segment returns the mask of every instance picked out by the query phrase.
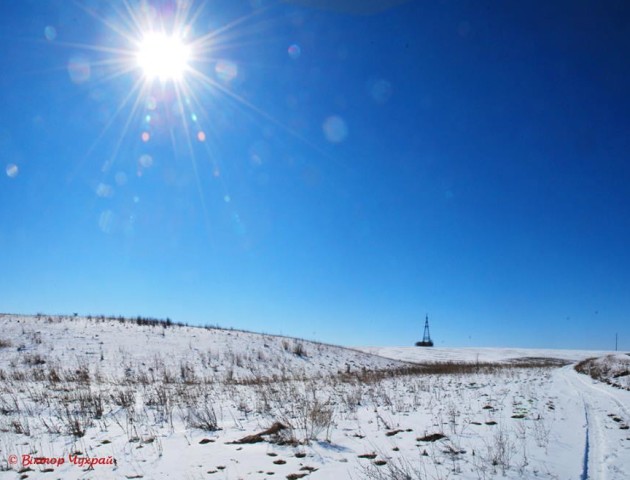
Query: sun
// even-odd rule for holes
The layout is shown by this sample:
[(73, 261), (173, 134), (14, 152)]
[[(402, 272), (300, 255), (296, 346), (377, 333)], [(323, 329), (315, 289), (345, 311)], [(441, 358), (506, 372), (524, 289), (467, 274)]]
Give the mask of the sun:
[[(105, 121), (98, 136), (89, 149), (87, 155), (104, 155), (98, 145), (106, 138), (113, 138), (113, 146), (108, 148), (100, 170), (103, 177), (112, 176), (119, 187), (127, 183), (128, 171), (135, 171), (138, 177), (153, 165), (153, 155), (163, 155), (163, 145), (170, 140), (173, 155), (189, 158), (208, 231), (212, 232), (204, 195), (205, 178), (213, 182), (230, 211), (239, 232), (245, 232), (223, 174), (223, 162), (218, 154), (222, 147), (212, 142), (219, 137), (223, 122), (216, 121), (214, 105), (236, 113), (249, 112), (263, 121), (276, 126), (324, 156), (329, 155), (297, 132), (254, 103), (238, 88), (244, 76), (239, 63), (231, 58), (231, 54), (246, 46), (272, 22), (261, 21), (259, 16), (269, 9), (257, 7), (250, 13), (213, 28), (203, 25), (208, 0), (121, 0), (111, 3), (111, 10), (84, 5), (94, 1), (81, 0), (74, 3), (88, 15), (96, 19), (107, 29), (106, 42), (88, 43), (66, 42), (66, 46), (84, 50), (85, 54), (76, 60), (72, 57), (68, 66), (72, 81), (78, 84), (88, 82), (91, 71), (98, 72), (98, 84), (107, 82), (126, 87), (114, 89), (122, 95), (105, 96), (111, 108), (103, 108)], [(112, 211), (106, 210), (99, 225), (103, 231), (110, 230)], [(97, 195), (106, 197), (111, 195), (114, 187), (100, 182)], [(136, 139), (131, 148), (126, 149), (130, 139)], [(289, 53), (293, 58), (296, 48), (291, 48)], [(136, 151), (139, 157), (135, 163), (133, 157)]]
[(151, 32), (145, 34), (139, 43), (136, 57), (137, 65), (142, 71), (144, 76), (147, 81), (151, 81), (158, 80), (162, 82), (173, 81), (181, 81), (186, 73), (189, 69), (189, 63), (191, 55), (191, 47), (185, 43), (182, 39), (174, 35), (170, 35), (160, 32)]

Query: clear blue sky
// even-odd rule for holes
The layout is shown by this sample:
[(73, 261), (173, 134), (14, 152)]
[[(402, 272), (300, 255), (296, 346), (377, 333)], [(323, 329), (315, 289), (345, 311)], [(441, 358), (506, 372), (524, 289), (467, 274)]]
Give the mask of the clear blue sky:
[(175, 1), (130, 2), (82, 1), (24, 0), (0, 5), (0, 310), (15, 313), (60, 313), (141, 315), (293, 335), (350, 345), (406, 345), (420, 339), (424, 314), (429, 313), (435, 345), (612, 348), (618, 331), (621, 348), (630, 349), (630, 9), (626, 1), (425, 2), (229, 1), (192, 2), (184, 43), (197, 42), (182, 80), (149, 80), (134, 58), (143, 28), (172, 28), (177, 10)]

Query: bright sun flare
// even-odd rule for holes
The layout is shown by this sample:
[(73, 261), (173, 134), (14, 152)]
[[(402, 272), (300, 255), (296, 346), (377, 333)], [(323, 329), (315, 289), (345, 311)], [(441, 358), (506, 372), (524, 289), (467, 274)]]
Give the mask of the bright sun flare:
[(183, 42), (180, 38), (162, 33), (148, 33), (144, 37), (139, 45), (137, 55), (137, 61), (138, 65), (142, 70), (146, 79), (150, 81), (157, 79), (164, 82), (169, 80), (174, 81), (181, 80), (188, 67), (188, 63), (191, 56), (190, 47)]

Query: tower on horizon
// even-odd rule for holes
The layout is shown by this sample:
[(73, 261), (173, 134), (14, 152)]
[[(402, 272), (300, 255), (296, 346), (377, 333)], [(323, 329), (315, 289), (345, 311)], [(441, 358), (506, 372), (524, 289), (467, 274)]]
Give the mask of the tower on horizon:
[(423, 339), (422, 341), (418, 342), (416, 342), (415, 346), (427, 347), (431, 347), (434, 345), (433, 342), (430, 337), (429, 328), (428, 315), (427, 313), (425, 320)]

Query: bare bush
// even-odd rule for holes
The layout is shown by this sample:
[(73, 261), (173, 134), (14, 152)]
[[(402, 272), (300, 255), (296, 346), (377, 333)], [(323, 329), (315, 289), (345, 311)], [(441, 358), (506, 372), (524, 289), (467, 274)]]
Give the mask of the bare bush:
[(84, 436), (87, 430), (87, 428), (91, 425), (91, 421), (88, 415), (84, 412), (71, 412), (67, 406), (62, 418), (65, 422), (67, 433), (78, 438), (80, 438)]
[(85, 363), (83, 363), (78, 365), (76, 369), (73, 370), (66, 373), (65, 377), (66, 381), (73, 382), (80, 384), (86, 385), (90, 383), (90, 374), (88, 365)]
[(198, 383), (198, 380), (195, 372), (194, 367), (187, 362), (182, 361), (180, 364), (180, 377), (183, 382), (187, 384), (191, 384)]
[(301, 342), (295, 342), (292, 349), (293, 353), (299, 357), (306, 357), (307, 353), (303, 343)]
[(334, 421), (335, 408), (331, 396), (325, 400), (320, 397), (318, 385), (314, 382), (310, 382), (300, 389), (293, 386), (284, 391), (274, 390), (273, 393), (276, 398), (274, 400), (281, 422), (288, 426), (292, 429), (302, 433), (304, 440), (316, 440), (321, 434), (325, 432), (325, 439), (329, 441)]
[(510, 467), (512, 458), (515, 452), (515, 446), (510, 437), (509, 433), (501, 426), (495, 432), (493, 437), (490, 442), (486, 444), (486, 451), (485, 460), (490, 463), (493, 467), (500, 467), (502, 475), (505, 475), (507, 471)]
[(188, 428), (196, 428), (208, 431), (215, 431), (219, 430), (216, 413), (212, 405), (206, 402), (199, 406), (195, 407), (188, 407), (185, 419), (186, 424)]
[(112, 400), (115, 404), (124, 408), (128, 408), (132, 407), (135, 403), (135, 394), (132, 390), (122, 389), (114, 392), (110, 395)]
[(172, 428), (173, 424), (173, 409), (174, 407), (171, 393), (168, 387), (163, 384), (158, 384), (155, 388), (149, 395), (146, 401), (146, 405), (155, 408), (156, 418), (158, 422), (167, 422)]
[(85, 410), (95, 419), (100, 419), (103, 417), (105, 408), (105, 402), (103, 396), (101, 392), (90, 392), (88, 391), (84, 398), (85, 406)]
[(31, 431), (29, 423), (27, 419), (14, 419), (11, 423), (12, 428), (15, 433), (27, 436), (31, 436)]
[(370, 480), (423, 480), (427, 478), (422, 472), (421, 468), (413, 465), (408, 459), (398, 457), (394, 460), (390, 460), (385, 463), (380, 462), (367, 464), (361, 467), (362, 478)]
[(60, 372), (57, 368), (53, 366), (54, 367), (49, 367), (47, 378), (50, 383), (53, 384), (61, 382), (62, 378)]
[(550, 436), (551, 432), (551, 427), (548, 423), (543, 416), (539, 415), (532, 424), (533, 428), (534, 438), (538, 446), (546, 449), (549, 443)]
[(46, 361), (40, 354), (36, 353), (34, 354), (28, 354), (24, 355), (23, 359), (23, 363), (27, 365), (32, 366), (45, 365)]

